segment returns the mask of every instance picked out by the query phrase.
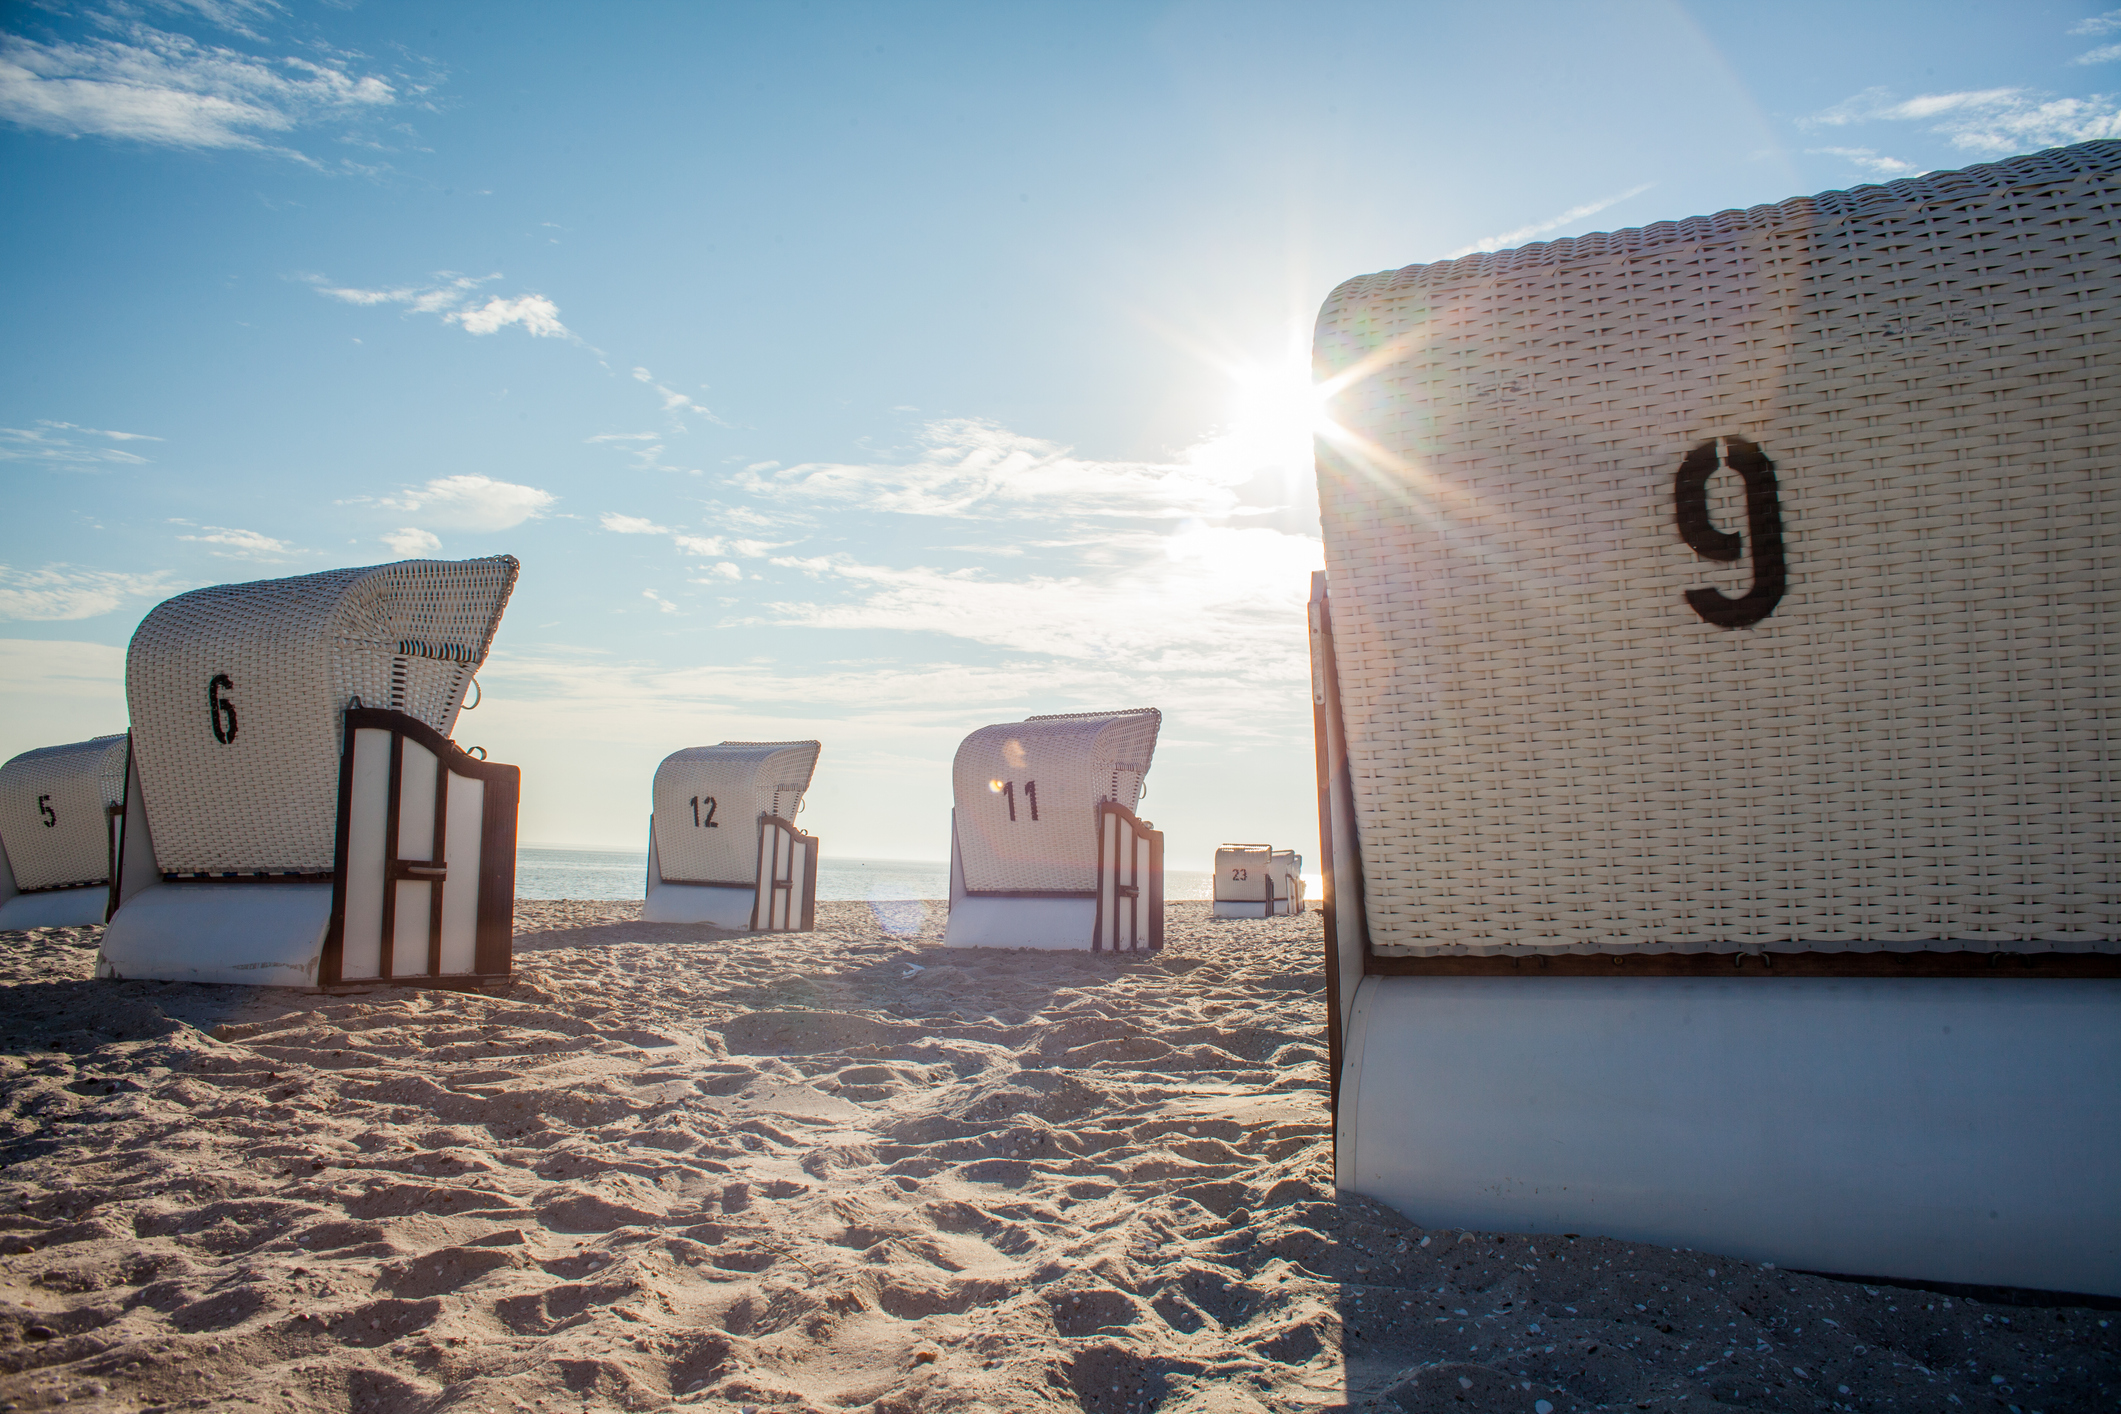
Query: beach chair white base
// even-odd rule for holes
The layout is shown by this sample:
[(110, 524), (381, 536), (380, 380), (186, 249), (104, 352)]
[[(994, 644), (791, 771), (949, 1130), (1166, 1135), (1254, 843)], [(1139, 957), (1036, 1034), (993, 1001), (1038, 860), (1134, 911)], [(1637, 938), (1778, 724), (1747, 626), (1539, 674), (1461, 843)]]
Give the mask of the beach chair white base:
[(317, 984), (320, 960), (332, 917), (333, 887), (330, 882), (229, 882), (186, 881), (156, 884), (128, 897), (105, 931), (94, 972), (98, 978), (310, 987)]
[(1217, 919), (1260, 919), (1287, 911), (1278, 902), (1271, 904), (1263, 900), (1243, 900), (1239, 901), (1219, 900), (1213, 903), (1212, 916)]
[(2121, 1295), (2121, 1022), (2121, 979), (1776, 978), (1363, 977), (1351, 1008), (1336, 1130), (1336, 1181), (1427, 1226), (1516, 1232), (1596, 1234), (1829, 1273)]
[(40, 890), (27, 893), (17, 893), (0, 903), (0, 930), (97, 925), (103, 923), (109, 900), (108, 885), (97, 884), (73, 888)]
[(1129, 950), (1162, 946), (1162, 838), (1121, 807), (1107, 803), (1100, 811), (1099, 824), (1108, 833), (1097, 876), (1109, 909), (1100, 911), (1100, 894), (972, 893), (965, 885), (953, 814), (950, 904), (943, 945), (955, 947), (1031, 948), (1044, 950), (1114, 948)]
[(652, 820), (643, 921), (659, 923), (704, 924), (731, 931), (804, 932), (814, 929), (817, 853), (817, 837), (802, 834), (790, 822), (768, 815), (760, 820), (758, 880), (750, 886), (672, 882), (663, 879)]

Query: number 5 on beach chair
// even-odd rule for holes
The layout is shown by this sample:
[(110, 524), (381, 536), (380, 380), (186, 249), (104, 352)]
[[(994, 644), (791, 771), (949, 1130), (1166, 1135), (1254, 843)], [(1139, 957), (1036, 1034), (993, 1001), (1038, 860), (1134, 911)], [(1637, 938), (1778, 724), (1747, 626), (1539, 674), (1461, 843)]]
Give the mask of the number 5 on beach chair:
[(1135, 815), (1161, 723), (1158, 710), (1138, 709), (1120, 712), (1053, 715), (981, 728), (962, 743), (955, 760), (950, 913), (945, 938), (946, 945), (1134, 950), (1163, 946), (1163, 835)]
[(795, 827), (822, 747), (818, 741), (731, 742), (676, 751), (660, 764), (654, 777), (645, 922), (707, 923), (725, 929), (756, 932), (809, 931), (814, 927), (818, 840)]
[(509, 973), (519, 773), (449, 740), (519, 572), (512, 556), (457, 562), (421, 560), (198, 590), (162, 603), (143, 620), (127, 653), (127, 694), (133, 729), (111, 917), (97, 962), (99, 977), (310, 986), (363, 982), (467, 982)]
[(83, 742), (28, 751), (0, 766), (0, 929), (101, 924), (108, 917), (118, 818), (122, 812), (128, 737), (122, 733)]

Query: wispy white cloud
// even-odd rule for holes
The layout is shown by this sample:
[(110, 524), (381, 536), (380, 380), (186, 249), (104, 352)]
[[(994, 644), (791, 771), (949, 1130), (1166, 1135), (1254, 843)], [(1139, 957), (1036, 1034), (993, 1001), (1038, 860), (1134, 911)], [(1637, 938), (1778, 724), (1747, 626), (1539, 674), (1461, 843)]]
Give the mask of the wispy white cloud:
[[(91, 136), (197, 149), (256, 149), (311, 160), (275, 141), (299, 127), (385, 110), (399, 102), (395, 87), (382, 76), (355, 72), (346, 58), (252, 55), (137, 23), (119, 23), (117, 36), (41, 43), (20, 35), (0, 36), (0, 117), (21, 127), (72, 137)], [(262, 18), (267, 12), (254, 6), (191, 6), (216, 13), (236, 31), (257, 38), (240, 17)]]
[(1448, 253), (1445, 259), (1455, 259), (1475, 253), (1485, 253), (1512, 248), (1546, 234), (1578, 223), (1604, 210), (1650, 190), (1653, 183), (1642, 183), (1626, 191), (1585, 203), (1549, 218), (1481, 239)]
[(1898, 178), (1919, 175), (1923, 169), (1916, 164), (1878, 153), (1875, 149), (1864, 147), (1825, 147), (1806, 150), (1814, 154), (1839, 156), (1863, 169), (1888, 178)]
[(145, 434), (91, 428), (61, 421), (40, 420), (32, 429), (0, 427), (0, 460), (24, 460), (76, 466), (145, 465), (149, 459), (121, 447), (82, 442), (82, 438), (99, 438), (118, 443), (162, 440)]
[(974, 419), (950, 419), (927, 424), (912, 458), (900, 462), (861, 464), (811, 463), (769, 470), (745, 470), (733, 480), (756, 495), (801, 498), (911, 515), (976, 518), (1018, 517), (1022, 515), (1172, 518), (1233, 513), (1239, 505), (1232, 487), (1251, 472), (1199, 458), (1163, 463), (1097, 460), (1075, 456), (1072, 449)]
[(711, 585), (733, 581), (741, 581), (744, 576), (742, 568), (733, 562), (722, 561), (704, 570), (704, 577), (696, 578), (689, 581), (696, 584)]
[(513, 325), (534, 337), (553, 337), (580, 342), (560, 319), (557, 304), (539, 293), (508, 298), (489, 296), (483, 304), (474, 303), (479, 287), (504, 277), (497, 273), (474, 277), (443, 270), (423, 284), (376, 288), (334, 285), (318, 275), (301, 277), (323, 296), (357, 306), (399, 305), (412, 313), (432, 314), (475, 335), (488, 335)]
[(1925, 124), (1930, 132), (1946, 137), (1953, 146), (1983, 156), (2004, 156), (2083, 141), (2121, 136), (2121, 102), (2113, 96), (2056, 97), (2021, 88), (1999, 88), (1919, 95), (1902, 100), (1885, 88), (1871, 88), (1802, 121), (1808, 127), (1845, 127), (1872, 122), (1911, 122)]
[(671, 533), (669, 528), (657, 524), (645, 518), (626, 515), (608, 511), (601, 516), (600, 523), (605, 530), (622, 534), (651, 534), (658, 535)]
[(220, 557), (276, 562), (288, 559), (293, 553), (293, 548), (285, 541), (245, 529), (211, 526), (201, 526), (202, 534), (178, 536), (178, 540), (208, 546), (210, 553)]
[(2074, 65), (2085, 66), (2109, 62), (2121, 58), (2121, 44), (2111, 44), (2092, 49), (2076, 56), (2071, 61)]
[(491, 298), (485, 305), (454, 311), (444, 316), (446, 322), (456, 323), (473, 335), (486, 335), (515, 324), (534, 337), (573, 337), (559, 319), (557, 306), (544, 296), (532, 294), (511, 299)]
[(2084, 19), (2071, 27), (2066, 33), (2074, 36), (2095, 37), (2121, 31), (2121, 8)]
[[(492, 531), (510, 528), (542, 515), (558, 498), (541, 489), (469, 473), (433, 479), (421, 487), (404, 489), (395, 495), (374, 500), (381, 508), (417, 514), (427, 525), (478, 531)], [(368, 498), (358, 498), (342, 504), (358, 504)]]
[[(1145, 671), (1291, 680), (1306, 672), (1307, 641), (1300, 630), (1311, 571), (1324, 566), (1319, 540), (1265, 528), (1191, 525), (1169, 536), (1138, 532), (1116, 537), (1068, 574), (1001, 578), (986, 571), (876, 565), (841, 556), (785, 557), (771, 562), (848, 593), (840, 598), (775, 602), (767, 607), (779, 623), (809, 627), (936, 633), (1009, 650), (1097, 662)], [(1298, 625), (1278, 634), (1270, 625)]]
[(652, 589), (643, 589), (643, 596), (657, 605), (660, 610), (665, 613), (672, 613), (677, 612), (678, 608), (677, 604), (665, 598)]
[(684, 553), (704, 557), (717, 557), (726, 553), (724, 542), (720, 537), (702, 536), (687, 534), (677, 534), (673, 536), (674, 544)]
[(164, 597), (171, 592), (166, 571), (146, 574), (90, 570), (59, 563), (32, 570), (0, 565), (0, 619), (31, 621), (65, 621), (89, 618), (112, 612), (129, 600)]
[(439, 537), (428, 531), (415, 527), (403, 527), (383, 534), (378, 538), (392, 551), (406, 558), (430, 557), (441, 549), (442, 543)]
[(656, 380), (651, 371), (644, 367), (634, 367), (631, 371), (634, 379), (652, 388), (663, 400), (664, 411), (674, 414), (685, 413), (698, 416), (718, 426), (730, 426), (724, 420), (688, 395), (671, 389)]

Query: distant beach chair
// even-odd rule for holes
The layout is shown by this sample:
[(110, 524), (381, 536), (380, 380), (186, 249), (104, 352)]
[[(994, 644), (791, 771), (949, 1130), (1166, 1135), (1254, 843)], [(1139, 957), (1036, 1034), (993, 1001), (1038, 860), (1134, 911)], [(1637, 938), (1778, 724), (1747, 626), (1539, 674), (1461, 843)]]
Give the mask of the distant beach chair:
[(946, 945), (1117, 950), (1158, 949), (1163, 943), (1163, 834), (1136, 815), (1162, 717), (1155, 708), (1112, 712), (1047, 715), (981, 728), (961, 743), (953, 767), (951, 898)]
[(98, 976), (299, 986), (495, 977), (510, 971), (518, 770), (461, 750), (449, 739), (518, 574), (517, 560), (505, 556), (457, 562), (420, 560), (203, 589), (165, 601), (135, 631), (126, 660), (132, 758), (118, 854), (116, 904), (98, 962)]
[(123, 808), (128, 737), (122, 732), (82, 742), (27, 751), (0, 766), (0, 929), (103, 924), (108, 914), (117, 819)]
[(1303, 911), (1302, 859), (1300, 855), (1264, 844), (1225, 843), (1216, 852), (1212, 913), (1217, 919), (1258, 918), (1298, 914)]
[(780, 742), (732, 742), (680, 750), (663, 759), (655, 773), (644, 920), (652, 922), (705, 923), (726, 929), (762, 932), (808, 932), (814, 928), (818, 841), (794, 824), (813, 776), (822, 744), (809, 740)]
[(2121, 841), (2115, 837), (2121, 516), (2121, 143), (2103, 141), (1916, 179), (1364, 276), (1335, 289), (1319, 316), (1314, 354), (1335, 424), (1318, 451), (1326, 564), (1311, 601), (1338, 1182), (1432, 1225), (1544, 1233), (1584, 1231), (1835, 1273), (2121, 1295)]

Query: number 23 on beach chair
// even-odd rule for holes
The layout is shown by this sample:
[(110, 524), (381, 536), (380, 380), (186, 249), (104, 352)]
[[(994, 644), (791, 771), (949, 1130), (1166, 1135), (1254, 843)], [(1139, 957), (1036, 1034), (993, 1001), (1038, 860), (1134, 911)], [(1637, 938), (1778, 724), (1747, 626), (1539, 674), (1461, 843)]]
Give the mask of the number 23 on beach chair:
[(644, 921), (706, 924), (735, 931), (804, 932), (813, 930), (819, 841), (795, 826), (821, 750), (818, 740), (730, 743), (679, 750), (665, 759), (655, 771)]
[(1052, 715), (981, 728), (961, 743), (953, 768), (951, 898), (946, 945), (1117, 950), (1160, 949), (1163, 938), (1163, 835), (1136, 815), (1162, 717), (1154, 708), (1118, 712)]
[(115, 906), (97, 964), (99, 977), (307, 986), (390, 981), (469, 982), (510, 972), (519, 772), (449, 740), (519, 572), (516, 559), (504, 556), (458, 562), (422, 560), (196, 590), (162, 603), (144, 618), (127, 651), (127, 695), (133, 732), (116, 862)]
[(1311, 601), (1337, 1181), (1429, 1225), (1541, 1233), (1582, 1231), (1842, 1274), (2121, 1295), (2121, 848), (2115, 834), (2121, 560), (2121, 142), (2093, 142), (1961, 171), (1360, 277), (1334, 291), (1319, 316), (1314, 359), (1332, 416), (1317, 456), (1326, 566)]

